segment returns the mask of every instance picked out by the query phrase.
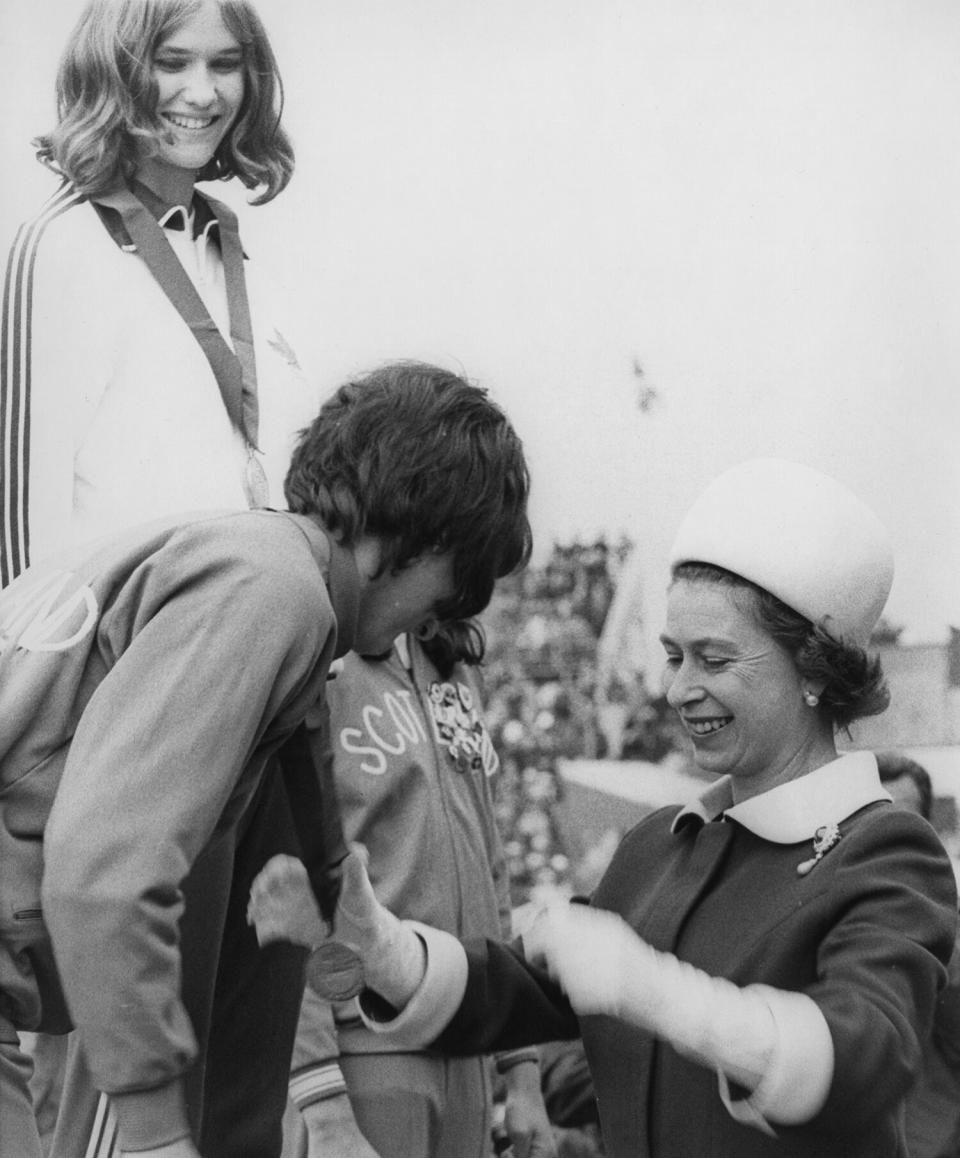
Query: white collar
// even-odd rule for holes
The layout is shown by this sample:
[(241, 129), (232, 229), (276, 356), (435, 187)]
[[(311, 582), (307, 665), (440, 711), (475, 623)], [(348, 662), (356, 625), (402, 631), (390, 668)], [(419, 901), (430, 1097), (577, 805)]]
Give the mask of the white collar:
[(401, 634), (394, 640), (394, 648), (402, 666), (410, 673), (413, 668), (413, 664), (409, 640), (406, 634)]
[(180, 232), (196, 241), (201, 237), (207, 237), (214, 230), (219, 230), (219, 223), (216, 217), (211, 217), (204, 222), (198, 224), (198, 216), (192, 206), (176, 205), (166, 210), (158, 219), (158, 224), (164, 229)]
[(784, 844), (798, 843), (812, 838), (819, 827), (829, 824), (837, 824), (870, 803), (892, 799), (880, 782), (875, 755), (869, 752), (857, 752), (845, 755), (797, 779), (768, 790), (738, 804), (733, 803), (732, 782), (729, 776), (712, 785), (696, 800), (682, 809), (673, 822), (672, 831), (676, 832), (684, 824), (697, 819), (703, 824), (722, 815), (739, 823), (764, 840)]

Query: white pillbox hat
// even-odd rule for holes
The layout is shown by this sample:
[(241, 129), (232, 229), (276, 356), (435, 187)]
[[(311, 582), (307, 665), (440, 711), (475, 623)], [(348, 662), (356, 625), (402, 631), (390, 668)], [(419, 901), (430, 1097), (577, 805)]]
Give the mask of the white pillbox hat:
[(695, 561), (716, 564), (760, 586), (842, 642), (865, 648), (886, 602), (893, 579), (893, 558), (887, 532), (875, 514), (852, 492), (828, 476), (795, 462), (766, 458), (744, 462), (723, 473), (708, 485), (685, 516), (671, 549), (669, 566)]

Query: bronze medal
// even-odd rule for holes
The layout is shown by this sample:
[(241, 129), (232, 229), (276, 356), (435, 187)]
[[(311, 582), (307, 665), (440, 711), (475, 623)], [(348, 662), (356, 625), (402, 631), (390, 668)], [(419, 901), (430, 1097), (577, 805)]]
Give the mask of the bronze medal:
[(361, 960), (357, 953), (342, 942), (328, 941), (312, 951), (307, 961), (306, 972), (307, 985), (327, 1001), (346, 1001), (358, 995), (364, 987), (364, 972)]

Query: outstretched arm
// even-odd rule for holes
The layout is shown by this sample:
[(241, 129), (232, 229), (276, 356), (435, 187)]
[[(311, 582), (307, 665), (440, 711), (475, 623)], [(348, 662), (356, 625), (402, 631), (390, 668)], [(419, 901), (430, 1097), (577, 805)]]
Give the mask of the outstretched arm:
[(741, 987), (686, 964), (671, 954), (655, 951), (616, 914), (576, 904), (563, 904), (544, 911), (523, 939), (527, 960), (542, 963), (564, 990), (578, 1015), (606, 1014), (636, 1025), (668, 1041), (677, 1051), (719, 1072), (724, 1084), (732, 1082), (750, 1092), (749, 1106), (729, 1098), (731, 1112), (763, 1130), (767, 1121), (793, 1125), (811, 1119), (825, 1102), (833, 1074), (834, 1056), (829, 1027), (815, 1002), (805, 995), (760, 985)]
[(360, 957), (366, 986), (382, 997), (395, 1009), (403, 1009), (420, 985), (426, 971), (426, 956), (423, 942), (411, 926), (399, 920), (377, 901), (367, 876), (363, 856), (356, 846), (344, 860), (341, 890), (332, 930), (328, 931), (311, 888), (305, 867), (298, 859), (283, 855), (272, 858), (253, 882), (247, 920), (254, 925), (260, 944), (284, 939), (316, 950), (333, 940), (346, 946)]
[[(343, 882), (331, 937), (360, 955), (364, 970), (366, 987), (359, 1005), (365, 1023), (374, 1032), (388, 1034), (393, 1042), (414, 1049), (430, 1046), (448, 1054), (463, 1056), (517, 1048), (543, 1041), (577, 1036), (577, 1022), (564, 995), (543, 971), (527, 964), (517, 949), (488, 939), (462, 944), (451, 935), (416, 922), (400, 922), (376, 901), (360, 857), (354, 850), (344, 863)], [(248, 917), (261, 943), (284, 938), (312, 948), (322, 948), (332, 940), (311, 893), (304, 866), (292, 858), (278, 857), (267, 863), (252, 887)]]

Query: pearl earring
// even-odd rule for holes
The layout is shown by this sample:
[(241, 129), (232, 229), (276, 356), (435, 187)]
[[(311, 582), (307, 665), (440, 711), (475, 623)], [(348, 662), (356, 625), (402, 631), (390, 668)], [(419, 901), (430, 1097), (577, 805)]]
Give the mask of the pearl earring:
[(819, 696), (815, 693), (811, 691), (808, 691), (803, 694), (803, 699), (808, 706), (813, 708), (819, 705)]

